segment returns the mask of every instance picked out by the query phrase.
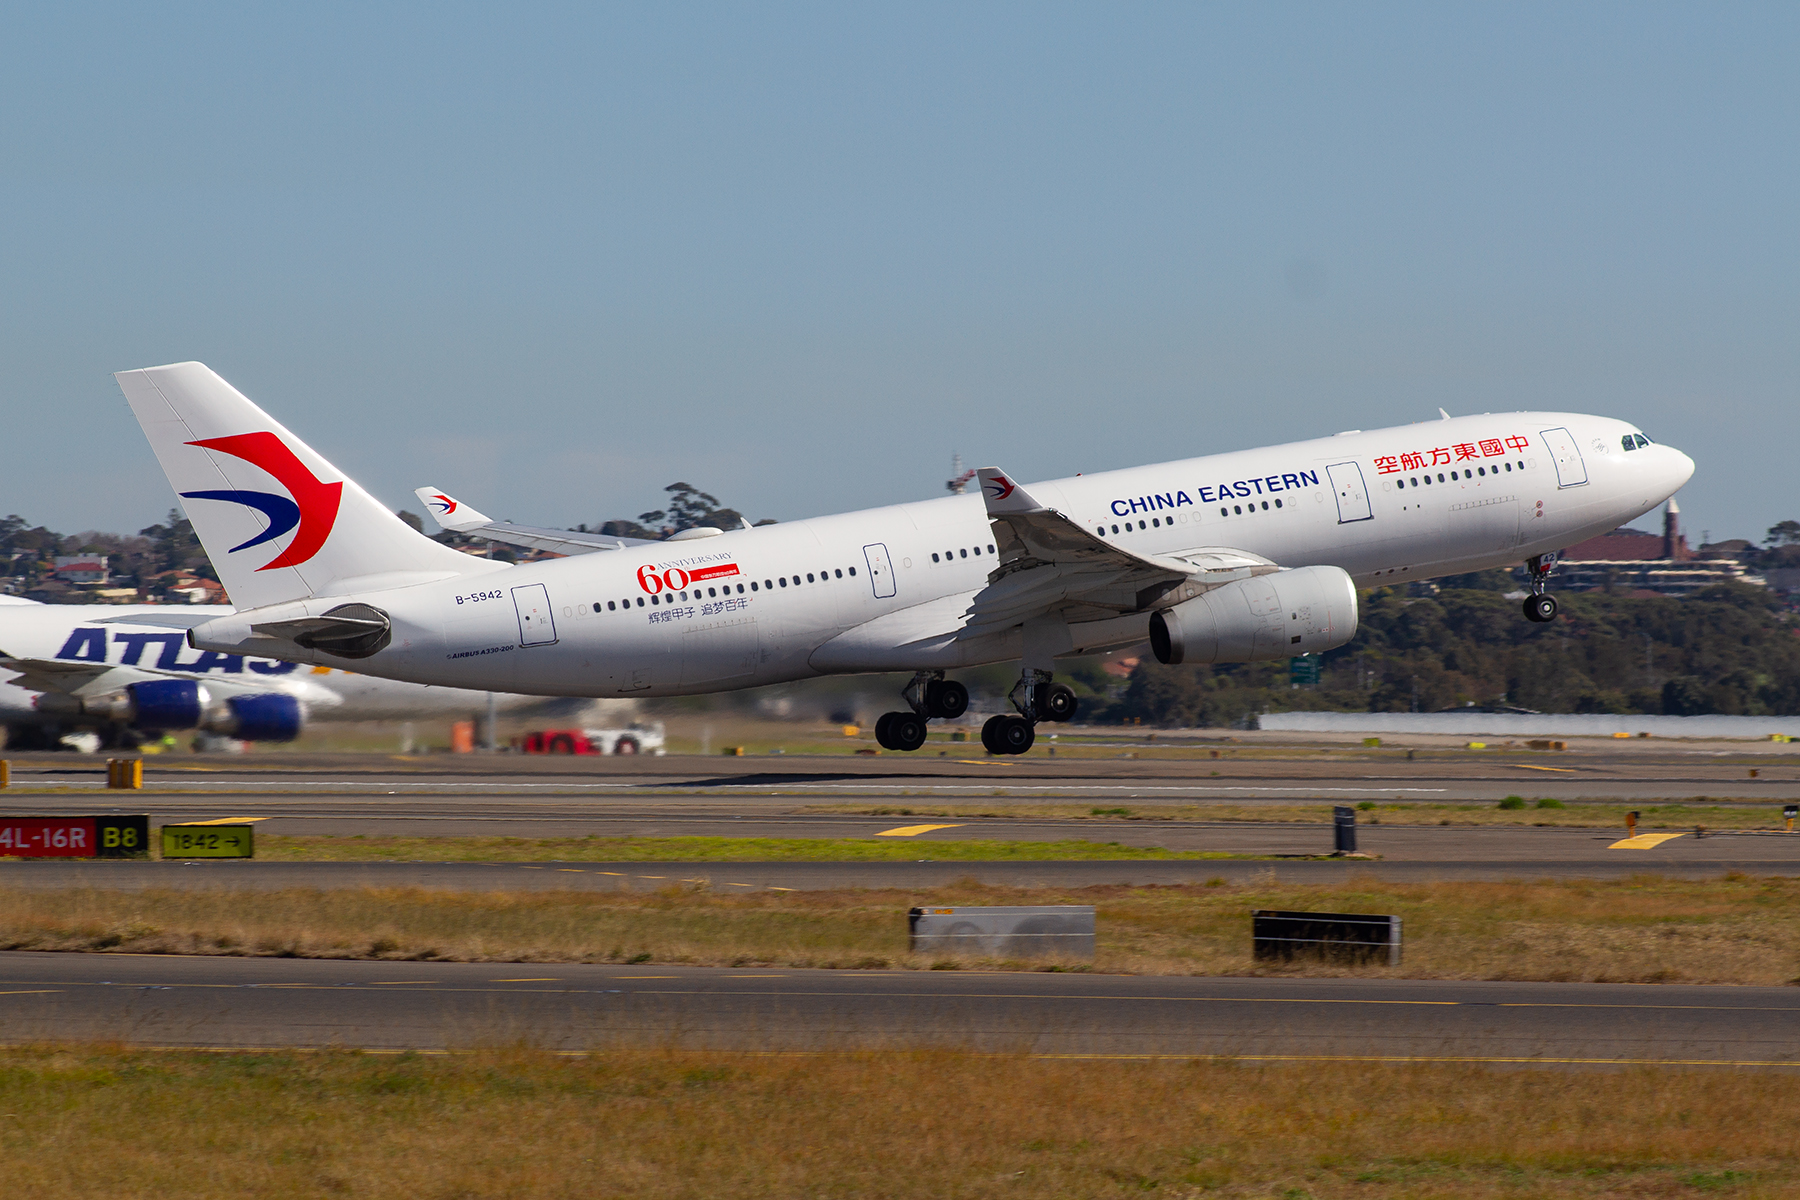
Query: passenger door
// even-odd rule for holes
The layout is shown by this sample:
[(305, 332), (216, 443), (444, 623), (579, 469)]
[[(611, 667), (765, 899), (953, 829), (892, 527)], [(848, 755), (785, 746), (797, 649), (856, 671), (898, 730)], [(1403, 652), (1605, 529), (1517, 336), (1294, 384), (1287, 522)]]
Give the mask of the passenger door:
[(1359, 464), (1353, 461), (1327, 466), (1327, 472), (1337, 498), (1340, 524), (1372, 519), (1372, 510)]
[(1567, 428), (1560, 427), (1541, 431), (1541, 435), (1554, 460), (1561, 489), (1585, 484), (1588, 480), (1585, 463), (1573, 436)]
[(896, 595), (896, 585), (887, 549), (883, 543), (865, 545), (863, 549), (873, 593), (876, 598), (890, 598)]
[(557, 637), (546, 586), (541, 584), (512, 587), (511, 591), (517, 615), (520, 645), (524, 647), (556, 643)]

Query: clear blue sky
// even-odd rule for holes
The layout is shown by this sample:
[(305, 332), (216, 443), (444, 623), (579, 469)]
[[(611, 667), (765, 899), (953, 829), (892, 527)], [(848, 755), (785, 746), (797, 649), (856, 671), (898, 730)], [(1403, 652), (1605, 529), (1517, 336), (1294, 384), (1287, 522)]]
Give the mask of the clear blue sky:
[(210, 364), (392, 505), (432, 483), (501, 518), (569, 525), (656, 508), (662, 484), (686, 479), (750, 514), (784, 519), (940, 494), (952, 452), (1033, 479), (1485, 409), (1568, 408), (1624, 417), (1694, 455), (1700, 470), (1681, 498), (1694, 532), (1750, 536), (1800, 512), (1793, 430), (1800, 387), (1800, 8), (1793, 5), (572, 5), (13, 5), (0, 38), (2, 511), (65, 528), (136, 529), (173, 502), (109, 372), (195, 357)]

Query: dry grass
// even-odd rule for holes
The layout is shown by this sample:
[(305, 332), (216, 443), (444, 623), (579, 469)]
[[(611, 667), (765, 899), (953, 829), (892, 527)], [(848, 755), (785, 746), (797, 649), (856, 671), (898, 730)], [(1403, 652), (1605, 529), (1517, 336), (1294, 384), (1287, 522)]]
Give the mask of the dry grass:
[[(1244, 885), (1011, 890), (970, 883), (938, 889), (719, 893), (700, 883), (648, 892), (531, 891), (459, 892), (407, 889), (252, 891), (0, 891), (0, 949), (516, 962), (642, 962), (799, 967), (928, 967), (946, 962), (909, 955), (904, 911), (910, 904), (1096, 904), (1098, 911), (1097, 971), (1151, 974), (1346, 974), (1418, 978), (1786, 984), (1800, 976), (1800, 880), (1784, 879), (1395, 883), (1367, 880), (1344, 886), (1291, 886), (1270, 880)], [(1405, 921), (1406, 953), (1402, 967), (1262, 966), (1250, 959), (1248, 912), (1263, 908), (1399, 913)], [(1030, 967), (969, 958), (953, 965)]]
[(1051, 842), (967, 839), (922, 843), (906, 839), (848, 838), (615, 837), (591, 836), (554, 838), (487, 836), (412, 837), (355, 835), (346, 837), (261, 835), (256, 840), (256, 857), (276, 861), (634, 862), (685, 862), (908, 861), (1014, 861), (1171, 859), (1200, 860), (1249, 857), (1209, 851), (1179, 851), (1081, 839)]
[(566, 1059), (519, 1048), (445, 1057), (383, 1057), (346, 1053), (210, 1054), (54, 1047), (0, 1052), (0, 1163), (9, 1195), (44, 1200), (93, 1197), (357, 1197), (433, 1200), (467, 1197), (836, 1198), (1114, 1197), (1150, 1193), (1176, 1197), (1603, 1197), (1800, 1195), (1791, 1119), (1800, 1088), (1794, 1074), (1659, 1071), (1630, 1073), (1498, 1072), (1472, 1067), (1253, 1067), (1202, 1061), (1055, 1061), (949, 1053), (869, 1053), (798, 1057), (613, 1053)]
[[(1625, 812), (1638, 811), (1640, 829), (1781, 830), (1783, 802), (1701, 797), (1662, 804), (1547, 800), (1521, 793), (1518, 807), (1502, 808), (1498, 802), (1365, 801), (1357, 803), (1359, 824), (1373, 825), (1527, 826), (1616, 829), (1625, 837)], [(856, 815), (964, 818), (1012, 818), (1039, 817), (1092, 820), (1098, 824), (1114, 821), (1193, 821), (1331, 824), (1333, 804), (1127, 801), (1044, 802), (1012, 799), (1003, 787), (994, 788), (995, 798), (1006, 797), (1003, 804), (994, 799), (941, 802), (928, 798), (904, 802), (816, 804), (797, 809), (802, 812)]]

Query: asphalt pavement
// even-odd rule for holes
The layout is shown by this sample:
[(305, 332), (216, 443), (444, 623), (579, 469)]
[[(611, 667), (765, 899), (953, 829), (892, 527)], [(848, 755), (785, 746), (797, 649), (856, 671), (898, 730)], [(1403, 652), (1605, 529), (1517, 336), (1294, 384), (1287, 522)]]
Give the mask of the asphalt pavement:
[(144, 1046), (241, 1047), (347, 1047), (436, 1050), (525, 1042), (564, 1052), (618, 1047), (789, 1050), (934, 1047), (1074, 1055), (1226, 1055), (1252, 1059), (1453, 1060), (1566, 1064), (1672, 1063), (1743, 1067), (1800, 1067), (1800, 992), (1779, 988), (1333, 979), (1146, 977), (1085, 974), (778, 970), (560, 964), (383, 963), (359, 961), (14, 953), (0, 956), (0, 1030), (9, 1042), (106, 1038)]

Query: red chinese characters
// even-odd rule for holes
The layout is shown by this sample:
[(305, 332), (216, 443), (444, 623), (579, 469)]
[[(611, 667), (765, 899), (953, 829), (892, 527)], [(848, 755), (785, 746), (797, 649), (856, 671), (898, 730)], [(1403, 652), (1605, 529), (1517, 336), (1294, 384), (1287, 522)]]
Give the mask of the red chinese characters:
[(1376, 456), (1373, 461), (1378, 475), (1395, 475), (1407, 471), (1420, 470), (1524, 452), (1530, 445), (1529, 438), (1518, 435), (1502, 438), (1481, 439), (1474, 443), (1462, 443), (1394, 455)]

